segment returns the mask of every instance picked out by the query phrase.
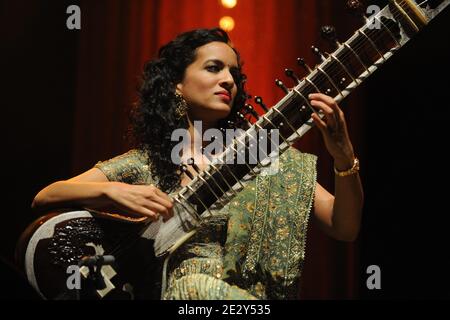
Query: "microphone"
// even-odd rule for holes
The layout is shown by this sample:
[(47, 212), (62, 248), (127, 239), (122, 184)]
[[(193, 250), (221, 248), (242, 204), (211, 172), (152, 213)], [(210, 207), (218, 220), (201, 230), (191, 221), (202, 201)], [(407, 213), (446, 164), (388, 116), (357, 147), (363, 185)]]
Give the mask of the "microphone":
[(114, 263), (115, 261), (115, 257), (111, 255), (96, 255), (94, 256), (86, 256), (81, 259), (78, 264), (79, 267), (84, 266), (90, 267), (95, 266), (110, 265)]
[(86, 256), (81, 259), (78, 264), (79, 268), (85, 266), (89, 268), (89, 272), (88, 277), (92, 282), (97, 290), (101, 290), (106, 288), (106, 284), (100, 271), (104, 265), (112, 265), (115, 261), (115, 257), (111, 255), (96, 255), (92, 256)]

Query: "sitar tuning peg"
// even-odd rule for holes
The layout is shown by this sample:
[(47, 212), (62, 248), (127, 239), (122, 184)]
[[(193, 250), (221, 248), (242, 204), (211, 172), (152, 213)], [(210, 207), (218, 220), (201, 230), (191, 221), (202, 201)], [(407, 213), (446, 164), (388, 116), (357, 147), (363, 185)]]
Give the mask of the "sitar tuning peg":
[(340, 43), (337, 39), (336, 30), (334, 26), (328, 25), (326, 25), (321, 27), (321, 35), (325, 40), (329, 41), (335, 45), (337, 48), (340, 44)]
[(239, 124), (246, 123), (247, 121), (247, 119), (246, 119), (244, 114), (238, 111), (236, 114), (237, 116), (237, 123)]
[(324, 62), (326, 59), (317, 47), (313, 46), (311, 46), (311, 49), (313, 53), (317, 56), (320, 61), (320, 62)]
[(188, 167), (184, 164), (183, 163), (180, 167), (181, 172), (186, 174), (186, 177), (187, 175), (189, 179), (193, 180), (194, 178), (193, 174), (189, 171)]
[(234, 121), (229, 120), (228, 119), (224, 125), (220, 128), (219, 129), (224, 135), (226, 134), (226, 130), (229, 129), (234, 129), (236, 126)]
[(238, 111), (237, 114), (236, 112), (237, 118), (236, 125), (242, 127), (244, 129), (250, 128), (249, 127), (250, 125), (248, 120), (246, 119), (244, 114)]
[(195, 163), (194, 159), (192, 158), (191, 157), (188, 161), (188, 165), (192, 166), (192, 168), (197, 172), (195, 173), (200, 173), (201, 170), (200, 169)]
[(348, 0), (347, 3), (347, 8), (350, 13), (354, 16), (364, 18), (362, 19), (367, 20), (367, 16), (366, 18), (365, 13), (364, 7), (361, 1), (357, 0)]
[(363, 6), (360, 0), (348, 0), (346, 4), (347, 8), (349, 11), (349, 12), (353, 14), (358, 13), (359, 16), (363, 11)]
[(298, 77), (294, 72), (293, 70), (289, 69), (285, 69), (285, 73), (287, 77), (291, 78), (295, 83), (296, 84), (300, 83), (300, 79)]
[(267, 112), (269, 111), (267, 107), (264, 103), (262, 98), (259, 96), (255, 96), (255, 98), (254, 99), (257, 104), (261, 106), (264, 111)]
[(289, 92), (289, 90), (284, 84), (281, 80), (277, 79), (276, 78), (275, 83), (279, 88), (281, 88), (287, 95)]
[(245, 120), (245, 117), (243, 113), (239, 112), (236, 113), (237, 115), (238, 120)]
[(247, 103), (244, 107), (247, 114), (249, 114), (255, 118), (257, 121), (259, 118), (259, 116), (255, 109), (254, 109), (252, 105), (248, 104)]
[(303, 58), (297, 58), (297, 64), (304, 69), (305, 69), (305, 70), (308, 74), (312, 72), (312, 70), (308, 65)]

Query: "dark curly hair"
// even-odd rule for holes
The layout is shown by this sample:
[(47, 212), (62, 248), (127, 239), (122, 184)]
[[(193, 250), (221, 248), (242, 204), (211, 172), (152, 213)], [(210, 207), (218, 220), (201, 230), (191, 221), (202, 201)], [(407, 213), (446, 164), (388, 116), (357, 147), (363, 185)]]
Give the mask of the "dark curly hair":
[[(178, 141), (171, 141), (172, 132), (178, 128), (188, 128), (188, 122), (185, 117), (178, 119), (175, 114), (176, 104), (175, 87), (183, 80), (186, 68), (196, 59), (197, 48), (212, 42), (224, 42), (231, 46), (230, 40), (226, 32), (218, 27), (212, 29), (198, 29), (180, 34), (176, 38), (160, 48), (157, 59), (145, 63), (142, 84), (139, 90), (139, 99), (132, 110), (130, 120), (131, 118), (130, 134), (135, 147), (142, 149), (148, 154), (149, 164), (153, 177), (158, 183), (158, 187), (165, 192), (170, 192), (174, 190), (180, 185), (181, 177), (178, 165), (171, 161), (171, 151)], [(242, 72), (242, 64), (239, 53), (233, 48), (237, 56), (238, 68), (233, 75), (234, 80), (237, 86), (237, 93), (230, 114), (226, 119), (222, 119), (219, 124), (221, 128), (240, 127), (244, 125), (237, 114), (244, 106), (248, 96), (244, 88), (245, 76)]]

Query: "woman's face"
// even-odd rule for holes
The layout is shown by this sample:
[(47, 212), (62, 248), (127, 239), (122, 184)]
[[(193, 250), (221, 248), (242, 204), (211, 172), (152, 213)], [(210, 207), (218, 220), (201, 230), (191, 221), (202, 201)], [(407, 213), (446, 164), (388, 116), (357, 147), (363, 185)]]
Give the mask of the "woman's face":
[(177, 92), (181, 94), (187, 102), (189, 115), (192, 120), (201, 120), (210, 123), (216, 122), (220, 119), (227, 117), (230, 111), (237, 93), (237, 87), (234, 81), (232, 74), (236, 72), (238, 68), (237, 56), (231, 47), (225, 43), (221, 42), (211, 42), (198, 48), (195, 61), (186, 68), (184, 79), (176, 86)]

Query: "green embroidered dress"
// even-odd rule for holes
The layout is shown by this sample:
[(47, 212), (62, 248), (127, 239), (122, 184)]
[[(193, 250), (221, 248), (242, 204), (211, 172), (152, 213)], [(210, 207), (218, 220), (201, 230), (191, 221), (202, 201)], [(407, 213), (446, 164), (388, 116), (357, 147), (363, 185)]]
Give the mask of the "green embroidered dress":
[[(267, 175), (262, 174), (248, 183), (244, 189), (229, 203), (224, 208), (211, 210), (213, 215), (202, 223), (196, 234), (174, 252), (168, 263), (166, 285), (162, 292), (163, 299), (293, 299), (297, 297), (298, 284), (304, 262), (307, 226), (316, 186), (316, 157), (290, 148), (279, 157), (277, 174)], [(151, 177), (146, 155), (138, 150), (133, 150), (107, 161), (97, 163), (95, 167), (100, 169), (110, 181), (117, 181), (133, 184), (155, 184)]]

